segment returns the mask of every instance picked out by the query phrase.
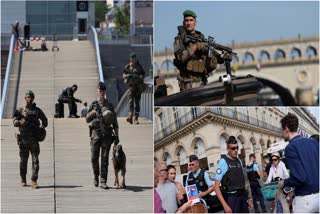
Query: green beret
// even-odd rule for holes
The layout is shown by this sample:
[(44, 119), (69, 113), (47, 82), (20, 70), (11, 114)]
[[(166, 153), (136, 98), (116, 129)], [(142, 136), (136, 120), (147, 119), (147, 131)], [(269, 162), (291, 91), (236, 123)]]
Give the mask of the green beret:
[(33, 99), (35, 97), (33, 92), (31, 90), (27, 90), (25, 94), (31, 96)]
[(193, 11), (189, 10), (185, 10), (183, 13), (184, 17), (188, 16), (192, 16), (194, 18), (198, 17), (197, 16)]
[(136, 53), (132, 51), (129, 55), (130, 59), (132, 57), (136, 57)]

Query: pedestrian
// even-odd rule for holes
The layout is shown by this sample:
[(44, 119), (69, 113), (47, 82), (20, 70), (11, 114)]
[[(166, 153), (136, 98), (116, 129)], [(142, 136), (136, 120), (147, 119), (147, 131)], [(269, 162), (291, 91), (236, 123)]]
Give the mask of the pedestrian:
[(197, 17), (196, 13), (190, 10), (183, 11), (183, 26), (178, 26), (178, 34), (174, 40), (174, 64), (177, 68), (179, 70), (179, 74), (177, 78), (179, 85), (181, 91), (182, 91), (202, 85), (206, 85), (208, 81), (207, 78), (216, 68), (218, 63), (220, 64), (224, 63), (224, 59), (232, 59), (230, 54), (225, 53), (223, 57), (215, 53), (213, 56), (208, 57), (208, 46), (203, 42), (186, 42), (185, 36), (190, 35), (200, 39), (204, 39), (204, 35), (201, 32), (196, 30), (195, 28), (197, 24)]
[(182, 194), (179, 191), (175, 184), (169, 181), (168, 178), (168, 172), (167, 165), (165, 162), (161, 162), (163, 163), (160, 163), (160, 168), (159, 181), (156, 189), (160, 196), (162, 203), (162, 207), (169, 213), (175, 213), (178, 208), (178, 204), (183, 198)]
[(35, 189), (39, 187), (37, 182), (38, 178), (39, 166), (39, 158), (40, 150), (39, 141), (44, 140), (45, 134), (44, 128), (46, 128), (48, 124), (48, 121), (46, 116), (40, 108), (38, 108), (34, 102), (35, 96), (31, 90), (27, 90), (25, 94), (25, 98), (26, 104), (18, 109), (15, 113), (13, 120), (14, 127), (19, 127), (19, 134), (16, 135), (19, 147), (20, 163), (20, 169), (21, 185), (26, 187), (27, 183), (26, 180), (28, 159), (29, 157), (29, 153), (31, 153), (32, 159), (32, 166), (31, 187)]
[(319, 213), (319, 143), (312, 139), (301, 137), (297, 132), (299, 125), (298, 118), (293, 114), (289, 113), (281, 119), (282, 136), (285, 141), (289, 141), (289, 143), (285, 149), (285, 154), (290, 171), (290, 177), (278, 183), (279, 188), (286, 186), (295, 188), (294, 192), (295, 196), (293, 203), (293, 212), (298, 213)]
[[(107, 181), (109, 158), (109, 153), (111, 145), (113, 142), (116, 146), (119, 142), (119, 134), (118, 130), (119, 128), (117, 118), (113, 105), (105, 98), (106, 92), (106, 85), (102, 81), (98, 85), (97, 92), (98, 98), (90, 104), (85, 122), (89, 123), (90, 133), (91, 160), (94, 176), (93, 185), (98, 188), (99, 182), (99, 174), (100, 176), (100, 186), (104, 189), (108, 189)], [(101, 151), (101, 168), (99, 169), (99, 159), (100, 149)], [(99, 170), (102, 172), (100, 174)]]
[(30, 39), (31, 31), (30, 22), (26, 22), (25, 26), (24, 27), (24, 38), (25, 46), (27, 49), (27, 51), (30, 47)]
[(280, 155), (278, 152), (274, 152), (271, 156), (272, 164), (268, 177), (265, 183), (266, 184), (271, 183), (269, 182), (283, 180), (289, 177), (289, 174), (287, 169), (285, 165), (280, 159)]
[(268, 155), (264, 155), (266, 156), (263, 156), (263, 160), (265, 164), (264, 177), (268, 177), (270, 169), (272, 165), (270, 162), (269, 156)]
[(69, 118), (77, 118), (81, 117), (77, 115), (77, 107), (76, 102), (80, 102), (81, 103), (82, 101), (74, 97), (74, 94), (77, 90), (78, 86), (75, 84), (70, 87), (65, 88), (60, 95), (58, 99), (59, 105), (59, 109), (63, 109), (61, 106), (63, 106), (64, 103), (68, 103), (69, 111)]
[(14, 40), (15, 50), (18, 50), (19, 44), (19, 39), (20, 31), (19, 22), (17, 19), (14, 25), (12, 23), (12, 33), (14, 36)]
[[(175, 184), (180, 194), (184, 196), (186, 193), (184, 186), (179, 182), (177, 181), (175, 181), (176, 175), (176, 170), (175, 166), (171, 165), (168, 165), (167, 169), (168, 171), (168, 181), (169, 181)], [(180, 198), (179, 203), (180, 204), (182, 204), (184, 198)]]
[(263, 213), (266, 213), (267, 211), (264, 203), (264, 199), (261, 191), (261, 187), (259, 182), (260, 176), (259, 166), (256, 162), (256, 158), (254, 154), (250, 154), (249, 157), (250, 161), (247, 166), (246, 169), (252, 195), (253, 203), (256, 214), (260, 212), (259, 209), (257, 202), (258, 200), (260, 203), (260, 205)]
[[(128, 100), (128, 115), (127, 122), (131, 123), (139, 124), (138, 118), (139, 116), (140, 111), (140, 107), (141, 93), (143, 92), (144, 88), (144, 84), (145, 72), (143, 68), (137, 59), (137, 56), (135, 52), (131, 52), (129, 56), (129, 64), (126, 65), (123, 72), (123, 78), (125, 82), (128, 86), (129, 87)], [(134, 116), (134, 121), (133, 120), (133, 114)]]
[[(162, 206), (162, 202), (159, 194), (156, 188), (159, 182), (160, 172), (160, 164), (157, 158), (154, 158), (154, 201), (154, 213), (166, 213), (166, 211)], [(190, 201), (185, 203), (181, 206), (181, 207), (177, 209), (175, 213), (182, 213), (189, 209), (192, 206), (192, 202)]]
[(84, 104), (84, 106), (82, 110), (81, 111), (81, 117), (86, 117), (87, 115), (88, 110), (87, 103), (88, 102), (84, 102), (83, 106)]
[[(252, 209), (252, 200), (250, 196), (250, 190), (246, 189), (245, 180), (245, 176), (242, 168), (242, 164), (241, 160), (237, 157), (239, 148), (237, 140), (234, 136), (230, 136), (226, 142), (227, 144), (227, 152), (226, 156), (220, 159), (217, 167), (214, 188), (216, 194), (222, 205), (225, 213), (249, 213), (249, 208)], [(220, 188), (220, 183), (221, 185), (221, 191)]]
[(189, 166), (191, 167), (191, 171), (188, 173), (186, 181), (185, 186), (196, 184), (197, 188), (199, 192), (199, 197), (204, 199), (209, 207), (208, 211), (209, 213), (214, 212), (213, 208), (214, 204), (214, 197), (209, 194), (214, 191), (214, 188), (213, 183), (207, 171), (203, 169), (200, 168), (199, 158), (195, 155), (191, 155), (189, 158)]

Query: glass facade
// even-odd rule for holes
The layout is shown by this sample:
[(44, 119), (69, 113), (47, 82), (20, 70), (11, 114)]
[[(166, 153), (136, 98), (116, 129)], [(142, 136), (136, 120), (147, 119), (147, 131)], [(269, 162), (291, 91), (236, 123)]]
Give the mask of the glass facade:
[(30, 22), (31, 28), (31, 33), (33, 36), (40, 35), (73, 35), (75, 30), (74, 28), (77, 26), (76, 21), (76, 1), (26, 1), (26, 20)]

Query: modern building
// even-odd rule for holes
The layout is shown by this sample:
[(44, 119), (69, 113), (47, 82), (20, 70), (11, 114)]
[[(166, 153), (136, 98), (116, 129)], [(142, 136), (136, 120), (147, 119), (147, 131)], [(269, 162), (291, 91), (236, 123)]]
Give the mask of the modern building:
[(75, 36), (78, 34), (85, 34), (90, 25), (94, 26), (95, 12), (94, 1), (52, 1), (48, 0), (36, 1), (28, 1), (1, 1), (1, 34), (11, 34), (11, 25), (15, 23), (15, 21), (19, 21), (22, 36), (23, 31), (23, 27), (26, 22), (30, 22), (31, 28), (31, 34), (34, 36), (59, 35), (70, 35)]
[(254, 153), (257, 158), (257, 163), (261, 165), (263, 155), (266, 155), (269, 147), (273, 144), (283, 141), (281, 137), (282, 131), (280, 121), (288, 112), (294, 113), (299, 119), (299, 133), (304, 136), (308, 137), (313, 134), (319, 133), (319, 125), (315, 118), (312, 116), (307, 108), (279, 107), (178, 107), (168, 107), (164, 108), (155, 108), (154, 145), (155, 157), (166, 162), (177, 166), (178, 173), (183, 173), (187, 172), (188, 157), (193, 154), (199, 155), (201, 167), (212, 171), (216, 170), (217, 163), (220, 158), (227, 153), (226, 141), (231, 134), (237, 138), (239, 145), (239, 156), (245, 166), (249, 159), (249, 154)]

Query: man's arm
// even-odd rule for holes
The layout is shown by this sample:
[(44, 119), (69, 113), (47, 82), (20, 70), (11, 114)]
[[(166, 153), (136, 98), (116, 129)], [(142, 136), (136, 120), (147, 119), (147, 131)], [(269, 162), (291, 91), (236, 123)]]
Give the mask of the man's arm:
[(94, 108), (93, 103), (91, 103), (88, 110), (86, 118), (86, 122), (89, 123), (95, 118), (96, 118), (96, 110)]
[(304, 184), (306, 180), (306, 174), (305, 169), (301, 162), (301, 160), (298, 154), (297, 149), (296, 147), (288, 145), (285, 150), (286, 157), (289, 169), (290, 169), (290, 178), (285, 179), (284, 182), (284, 186), (296, 187)]
[(48, 124), (48, 120), (46, 116), (43, 111), (39, 108), (39, 119), (40, 119), (42, 123), (41, 127), (44, 128), (46, 128)]
[(216, 193), (216, 194), (224, 209), (225, 213), (231, 213), (232, 211), (230, 207), (227, 203), (223, 197), (222, 193), (219, 186), (220, 186), (220, 180), (216, 180), (214, 184), (214, 190)]
[(206, 183), (208, 187), (208, 189), (207, 190), (203, 192), (199, 191), (199, 197), (203, 197), (209, 194), (213, 191), (214, 191), (214, 187), (213, 182), (212, 182), (208, 173), (209, 172), (205, 172), (204, 177)]

